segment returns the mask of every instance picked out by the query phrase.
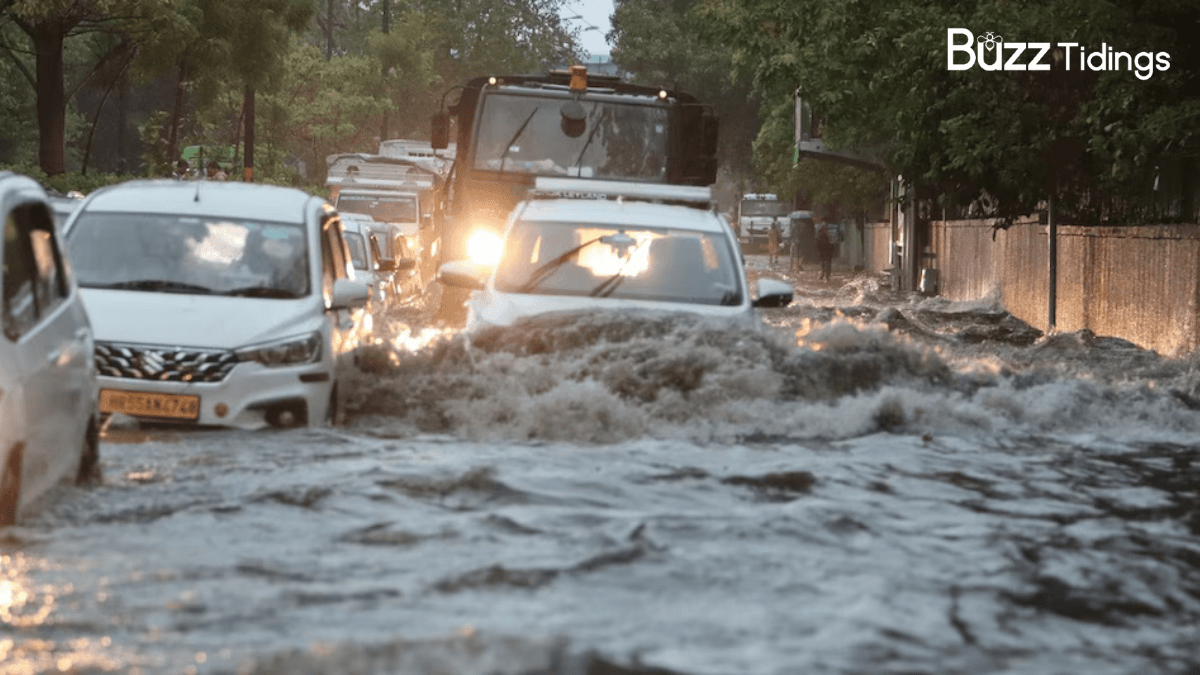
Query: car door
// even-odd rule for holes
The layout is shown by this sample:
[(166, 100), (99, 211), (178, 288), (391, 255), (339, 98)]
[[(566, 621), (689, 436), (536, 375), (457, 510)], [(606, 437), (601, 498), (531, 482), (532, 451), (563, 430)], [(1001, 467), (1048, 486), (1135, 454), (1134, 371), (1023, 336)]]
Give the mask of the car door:
[(357, 345), (360, 310), (349, 308), (332, 308), (333, 290), (335, 284), (338, 280), (350, 278), (351, 265), (348, 250), (343, 237), (341, 221), (336, 214), (326, 212), (321, 219), (321, 236), (322, 281), (327, 310), (332, 322), (332, 333), (331, 342), (335, 356), (350, 351)]
[(91, 331), (76, 294), (72, 295), (52, 214), (44, 203), (35, 200), (19, 203), (4, 214), (3, 277), (3, 339), (17, 361), (17, 377), (22, 393), (27, 434), (22, 475), (22, 493), (38, 494), (69, 471), (78, 461), (94, 393), (90, 385)]

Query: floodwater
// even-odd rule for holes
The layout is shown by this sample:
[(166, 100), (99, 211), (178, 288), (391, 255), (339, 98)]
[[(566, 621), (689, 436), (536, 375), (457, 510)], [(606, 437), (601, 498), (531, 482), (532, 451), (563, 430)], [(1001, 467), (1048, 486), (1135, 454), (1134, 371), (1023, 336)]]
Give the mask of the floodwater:
[[(1120, 340), (1079, 333), (1044, 336), (993, 305), (892, 294), (876, 278), (839, 275), (827, 285), (803, 271), (792, 307), (764, 312), (763, 331), (738, 330), (682, 317), (585, 317), (484, 334), (470, 340), (422, 324), (419, 311), (396, 324), (352, 388), (349, 423), (344, 428), (256, 432), (143, 429), (115, 419), (102, 444), (103, 484), (87, 489), (64, 487), (16, 526), (0, 531), (0, 673), (405, 673), (502, 674), (1065, 673), (1198, 672), (1200, 660), (1200, 360), (1168, 360)], [(765, 258), (750, 256), (751, 274), (764, 274)]]

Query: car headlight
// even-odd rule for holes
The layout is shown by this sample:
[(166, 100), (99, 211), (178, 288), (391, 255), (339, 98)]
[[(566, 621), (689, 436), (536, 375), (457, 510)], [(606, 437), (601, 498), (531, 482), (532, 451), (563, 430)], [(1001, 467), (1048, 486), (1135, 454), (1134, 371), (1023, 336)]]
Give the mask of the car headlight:
[(501, 237), (494, 230), (480, 228), (472, 232), (467, 241), (467, 251), (468, 259), (477, 264), (489, 267), (495, 266), (500, 260), (502, 245)]
[(320, 359), (322, 346), (322, 334), (318, 331), (305, 336), (288, 338), (281, 340), (249, 346), (236, 351), (239, 361), (254, 361), (267, 366), (282, 366), (316, 362)]

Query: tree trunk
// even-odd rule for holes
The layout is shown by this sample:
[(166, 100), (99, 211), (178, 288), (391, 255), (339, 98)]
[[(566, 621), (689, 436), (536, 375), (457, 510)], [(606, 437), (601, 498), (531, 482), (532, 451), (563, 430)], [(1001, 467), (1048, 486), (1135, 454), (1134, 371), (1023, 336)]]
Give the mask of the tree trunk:
[(178, 135), (182, 114), (184, 93), (186, 88), (187, 64), (185, 60), (180, 63), (169, 134), (166, 155), (171, 164), (172, 170), (174, 172), (176, 162), (180, 157), (178, 150)]
[(245, 120), (244, 141), (244, 157), (243, 182), (253, 182), (254, 164), (255, 118), (255, 89), (248, 84), (245, 89), (243, 112)]
[[(80, 170), (81, 175), (86, 175), (89, 163), (93, 138), (106, 102), (113, 88), (118, 82), (123, 81), (124, 73), (124, 68), (122, 68), (121, 74), (108, 85), (98, 106), (90, 126)], [(120, 154), (120, 147), (118, 151)]]
[[(390, 0), (383, 0), (382, 5), (382, 33), (386, 34), (390, 32), (391, 15), (390, 8)], [(389, 109), (385, 107), (382, 114), (380, 134), (380, 143), (389, 137)], [(381, 66), (381, 77), (385, 94), (391, 103), (391, 97), (388, 93), (387, 72), (385, 67)]]
[(56, 175), (65, 172), (65, 101), (63, 52), (64, 30), (60, 23), (52, 18), (31, 26), (29, 34), (33, 42), (36, 56), (37, 101), (36, 105), (39, 130), (39, 166), (48, 175)]
[(325, 56), (327, 61), (331, 60), (333, 47), (333, 0), (327, 0), (326, 28), (326, 52)]
[(120, 77), (118, 93), (118, 102), (117, 145), (118, 149), (117, 168), (117, 174), (125, 174), (131, 172), (133, 165), (128, 160), (128, 153), (126, 133), (128, 122), (128, 93), (129, 87), (127, 73), (123, 71)]

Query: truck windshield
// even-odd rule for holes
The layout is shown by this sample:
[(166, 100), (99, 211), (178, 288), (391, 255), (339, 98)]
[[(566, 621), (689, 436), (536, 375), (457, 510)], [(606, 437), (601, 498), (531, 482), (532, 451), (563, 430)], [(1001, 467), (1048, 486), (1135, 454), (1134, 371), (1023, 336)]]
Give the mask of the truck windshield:
[(584, 130), (576, 136), (564, 132), (560, 109), (567, 99), (495, 93), (485, 98), (480, 115), (474, 165), (476, 169), (544, 175), (567, 175), (591, 178), (622, 179), (657, 182), (665, 181), (667, 164), (668, 108), (645, 101), (616, 103), (609, 101), (583, 99), (581, 103), (586, 115)]
[(417, 222), (417, 211), (416, 200), (410, 196), (404, 196), (400, 195), (392, 196), (348, 194), (343, 192), (338, 197), (336, 205), (337, 211), (369, 215), (377, 221), (384, 222)]

